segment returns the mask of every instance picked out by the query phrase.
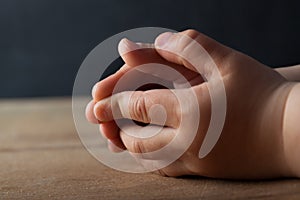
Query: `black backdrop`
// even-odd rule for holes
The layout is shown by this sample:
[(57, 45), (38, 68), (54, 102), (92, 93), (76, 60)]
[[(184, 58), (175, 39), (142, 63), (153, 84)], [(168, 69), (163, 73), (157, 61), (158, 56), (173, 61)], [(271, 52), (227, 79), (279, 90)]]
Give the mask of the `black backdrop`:
[(229, 0), (225, 1), (217, 0), (159, 0), (76, 0), (0, 0), (0, 97), (52, 96), (71, 95), (74, 78), (81, 63), (90, 50), (103, 40), (112, 35), (131, 28), (151, 26), (171, 28), (179, 31), (188, 28), (194, 28), (222, 42), (251, 56), (272, 67), (299, 63), (300, 55), (300, 22), (299, 1), (253, 0), (242, 1), (238, 0)]

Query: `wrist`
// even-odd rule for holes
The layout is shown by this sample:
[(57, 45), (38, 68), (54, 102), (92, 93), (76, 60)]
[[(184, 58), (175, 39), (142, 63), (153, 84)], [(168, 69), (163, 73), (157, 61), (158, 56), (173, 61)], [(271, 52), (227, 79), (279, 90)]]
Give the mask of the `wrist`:
[(293, 176), (300, 177), (300, 123), (299, 118), (300, 120), (300, 83), (291, 83), (292, 87), (288, 95), (285, 106), (283, 117), (283, 128), (282, 130), (284, 151), (287, 163), (290, 170), (290, 175)]
[(300, 81), (300, 65), (294, 65), (296, 66), (292, 66), (276, 68), (275, 71), (276, 71), (287, 80), (290, 81)]
[(257, 120), (259, 125), (259, 129), (260, 137), (263, 138), (259, 141), (263, 141), (262, 145), (264, 150), (264, 154), (265, 158), (269, 164), (268, 167), (273, 176), (280, 176), (282, 177), (291, 176), (291, 171), (286, 156), (286, 151), (284, 143), (283, 131), (284, 127), (284, 114), (287, 100), (290, 92), (294, 84), (286, 81), (282, 81), (281, 83), (277, 84), (270, 88), (266, 91), (265, 95), (260, 98), (264, 99), (262, 104), (258, 113)]

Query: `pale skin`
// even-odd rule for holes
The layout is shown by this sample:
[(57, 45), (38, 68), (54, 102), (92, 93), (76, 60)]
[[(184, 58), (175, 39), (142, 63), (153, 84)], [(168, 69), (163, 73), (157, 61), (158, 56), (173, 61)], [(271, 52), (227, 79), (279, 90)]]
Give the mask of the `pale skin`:
[[(169, 143), (176, 134), (189, 134), (178, 131), (179, 119), (188, 115), (191, 110), (195, 110), (193, 106), (199, 106), (201, 117), (196, 137), (191, 145), (180, 158), (168, 166), (158, 170), (157, 173), (168, 176), (195, 175), (218, 178), (241, 179), (258, 179), (284, 177), (300, 177), (300, 125), (299, 121), (300, 115), (300, 66), (278, 69), (274, 70), (243, 54), (220, 44), (212, 39), (194, 30), (189, 30), (174, 34), (166, 33), (158, 36), (153, 47), (122, 54), (125, 51), (134, 50), (135, 44), (127, 40), (121, 40), (119, 50), (125, 63), (119, 71), (96, 84), (93, 89), (93, 99), (87, 107), (86, 112), (87, 119), (91, 122), (100, 124), (101, 133), (109, 142), (109, 147), (113, 152), (122, 149), (137, 153), (142, 153), (154, 151)], [(198, 72), (182, 57), (169, 53), (165, 50), (176, 52), (186, 55), (197, 56), (186, 40), (181, 39), (185, 35), (197, 41), (210, 55), (218, 67), (225, 87), (227, 100), (227, 110), (225, 124), (221, 136), (213, 150), (204, 158), (199, 159), (198, 154), (210, 121), (211, 109), (211, 103), (207, 85)], [(169, 89), (156, 89), (132, 92), (126, 91), (111, 95), (113, 88), (123, 74), (137, 66), (145, 63), (161, 63), (172, 67), (184, 75), (191, 84), (191, 88), (197, 95), (198, 105), (191, 105), (187, 103), (186, 110), (178, 111), (178, 101)], [(140, 122), (149, 123), (149, 109), (154, 104), (160, 104), (164, 106), (167, 112), (167, 121), (160, 134), (149, 139), (139, 139), (129, 136), (119, 129), (115, 122), (115, 117), (122, 119), (132, 119)], [(119, 108), (119, 116), (112, 116), (112, 106)], [(123, 100), (132, 95), (128, 106)], [(128, 126), (128, 130), (135, 130)]]

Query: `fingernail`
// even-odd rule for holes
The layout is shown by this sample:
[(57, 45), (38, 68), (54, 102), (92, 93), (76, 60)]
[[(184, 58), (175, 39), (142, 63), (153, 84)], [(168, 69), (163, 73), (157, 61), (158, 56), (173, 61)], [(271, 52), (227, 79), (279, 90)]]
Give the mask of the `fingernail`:
[(167, 43), (168, 45), (168, 42), (170, 38), (173, 34), (174, 33), (169, 32), (165, 32), (167, 33), (164, 33), (159, 36), (158, 37), (155, 42), (155, 46), (160, 47), (164, 47)]
[(131, 51), (133, 51), (139, 49), (140, 47), (139, 45), (131, 41), (126, 38), (123, 39), (119, 42), (118, 49), (120, 55), (123, 55)]

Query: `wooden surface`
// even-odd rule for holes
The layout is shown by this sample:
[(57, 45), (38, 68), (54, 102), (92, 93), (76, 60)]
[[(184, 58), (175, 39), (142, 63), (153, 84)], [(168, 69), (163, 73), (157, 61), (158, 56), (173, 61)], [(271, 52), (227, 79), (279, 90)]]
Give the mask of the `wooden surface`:
[(300, 180), (293, 179), (253, 182), (216, 180), (196, 177), (184, 178), (167, 178), (152, 174), (131, 174), (116, 171), (104, 166), (90, 155), (82, 145), (75, 130), (72, 117), (71, 100), (67, 98), (60, 99), (10, 100), (0, 100), (0, 199), (243, 199), (247, 198), (256, 199), (300, 199)]

